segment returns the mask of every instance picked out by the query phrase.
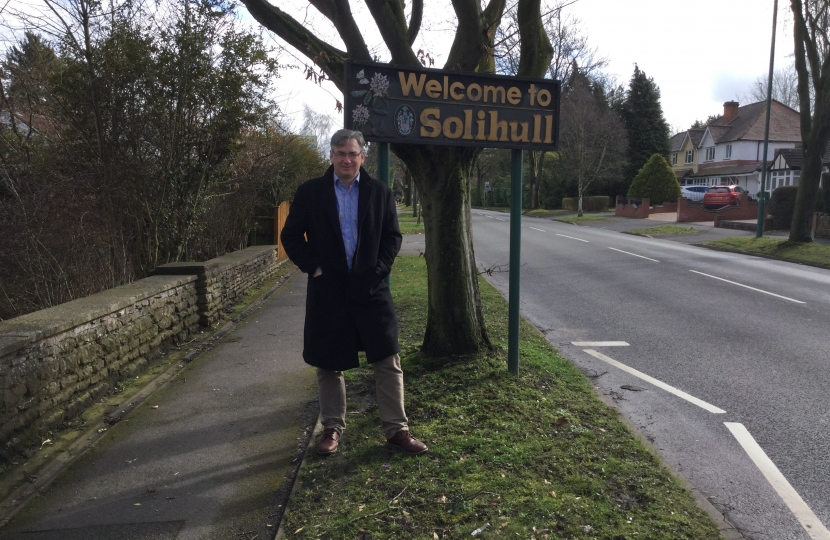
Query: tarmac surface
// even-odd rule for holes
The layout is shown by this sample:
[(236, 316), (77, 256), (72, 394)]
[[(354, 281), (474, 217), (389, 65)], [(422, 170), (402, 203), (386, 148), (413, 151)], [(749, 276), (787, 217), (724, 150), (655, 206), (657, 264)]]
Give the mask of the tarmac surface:
[[(181, 369), (104, 435), (0, 529), (0, 538), (11, 540), (119, 540), (270, 539), (274, 537), (317, 416), (315, 373), (301, 358), (305, 302), (305, 275), (298, 271), (209, 350)], [(677, 242), (699, 243), (713, 239), (754, 233), (714, 228), (711, 223), (691, 224), (700, 234), (671, 236)], [(585, 222), (580, 225), (622, 232), (658, 225), (660, 220), (614, 219), (610, 221)], [(425, 235), (405, 235), (401, 255), (423, 255)]]
[(169, 540), (274, 538), (299, 459), (316, 416), (316, 387), (313, 369), (301, 360), (305, 297), (305, 276), (299, 271), (209, 351), (201, 355), (111, 429), (0, 531), (0, 537), (12, 540)]

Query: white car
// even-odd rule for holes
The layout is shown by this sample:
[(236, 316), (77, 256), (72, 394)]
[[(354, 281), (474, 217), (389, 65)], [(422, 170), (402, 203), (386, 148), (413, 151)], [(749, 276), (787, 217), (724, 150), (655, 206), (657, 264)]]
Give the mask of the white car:
[(691, 186), (681, 186), (681, 196), (690, 200), (694, 201), (698, 201), (702, 200), (706, 192), (709, 188), (709, 186), (701, 185), (693, 185)]

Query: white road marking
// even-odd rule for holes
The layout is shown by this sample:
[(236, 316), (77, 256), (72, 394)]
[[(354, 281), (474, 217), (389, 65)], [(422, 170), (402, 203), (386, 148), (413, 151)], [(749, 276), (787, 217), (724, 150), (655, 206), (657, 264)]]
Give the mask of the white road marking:
[(586, 240), (577, 238), (557, 233), (557, 236), (559, 236), (579, 241), (588, 243), (590, 241)]
[(544, 230), (533, 227), (528, 227), (531, 229), (542, 232), (547, 232)]
[(579, 347), (612, 347), (629, 346), (629, 343), (622, 341), (579, 341), (575, 342), (572, 342), (572, 345)]
[(493, 218), (499, 221), (507, 221), (507, 220), (499, 218)]
[(745, 426), (739, 423), (724, 422), (724, 424), (730, 431), (781, 498), (804, 528), (810, 537), (815, 540), (830, 540), (830, 533), (791, 485), (777, 467), (770, 459), (748, 431)]
[(481, 214), (488, 218), (492, 219), (496, 219), (494, 217), (489, 215), (483, 214)]
[(590, 349), (584, 349), (584, 352), (596, 358), (612, 365), (660, 388), (702, 408), (712, 413), (721, 414), (727, 412), (723, 410), (654, 378), (598, 352)]
[(725, 282), (742, 287), (758, 292), (779, 298), (793, 302), (801, 304), (805, 304), (806, 302), (801, 301), (759, 289), (712, 275), (693, 270), (689, 270), (691, 272)]
[(616, 248), (611, 247), (607, 248), (609, 249), (626, 254), (645, 259), (655, 262), (661, 262), (658, 260), (654, 259), (640, 255), (621, 250)]

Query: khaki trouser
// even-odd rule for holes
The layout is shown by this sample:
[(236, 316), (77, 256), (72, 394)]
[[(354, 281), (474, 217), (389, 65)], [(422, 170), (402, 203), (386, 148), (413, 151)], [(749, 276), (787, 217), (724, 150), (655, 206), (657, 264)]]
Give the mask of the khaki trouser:
[[(404, 408), (404, 397), (403, 376), (401, 368), (399, 355), (395, 354), (383, 360), (370, 364), (374, 370), (376, 389), (376, 396), (383, 432), (387, 439), (392, 437), (400, 430), (407, 427), (407, 419)], [(346, 393), (344, 377), (342, 371), (333, 371), (317, 368), (317, 377), (321, 418), (324, 429), (335, 429), (341, 434), (345, 428), (346, 404)]]

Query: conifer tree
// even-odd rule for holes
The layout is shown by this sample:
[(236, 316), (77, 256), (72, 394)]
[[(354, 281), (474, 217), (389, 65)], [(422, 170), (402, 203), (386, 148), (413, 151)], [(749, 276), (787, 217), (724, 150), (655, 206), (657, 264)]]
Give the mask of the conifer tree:
[(626, 186), (630, 185), (635, 176), (655, 152), (668, 158), (670, 148), (669, 143), (670, 134), (668, 125), (664, 117), (660, 101), (660, 91), (656, 84), (635, 63), (635, 69), (630, 82), (626, 98), (622, 105), (622, 115), (628, 131), (629, 145), (628, 155), (629, 163), (625, 173)]
[(634, 178), (628, 193), (629, 198), (648, 198), (651, 204), (662, 204), (666, 202), (676, 202), (681, 195), (680, 187), (672, 168), (661, 154), (654, 153)]

